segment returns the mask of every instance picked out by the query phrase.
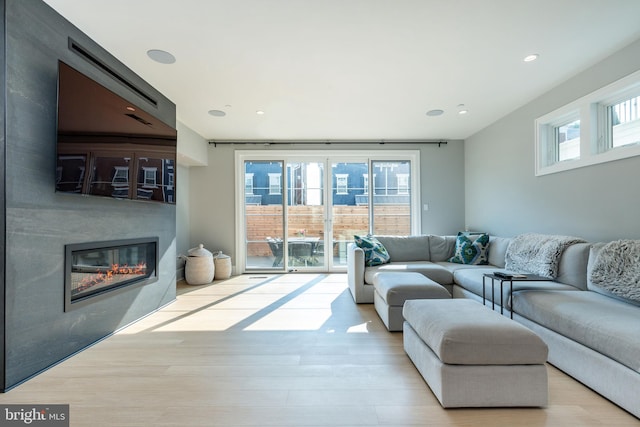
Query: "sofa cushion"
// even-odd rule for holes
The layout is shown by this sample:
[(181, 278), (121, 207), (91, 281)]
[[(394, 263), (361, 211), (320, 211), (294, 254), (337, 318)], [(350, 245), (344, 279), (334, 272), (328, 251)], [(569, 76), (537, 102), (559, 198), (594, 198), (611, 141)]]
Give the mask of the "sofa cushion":
[(574, 286), (582, 290), (587, 290), (587, 268), (589, 257), (591, 243), (576, 243), (564, 249), (559, 262), (558, 269), (558, 274), (555, 281)]
[(366, 283), (373, 283), (373, 278), (376, 273), (381, 272), (415, 272), (420, 273), (432, 280), (442, 285), (449, 285), (453, 283), (453, 274), (448, 270), (442, 266), (426, 261), (416, 261), (412, 262), (408, 262), (398, 263), (392, 262), (383, 265), (366, 268), (364, 278)]
[(374, 279), (374, 287), (376, 292), (388, 306), (402, 306), (407, 300), (418, 299), (452, 298), (449, 292), (441, 285), (429, 279), (422, 274), (409, 272), (397, 273), (386, 272), (377, 274)]
[(640, 332), (640, 307), (611, 298), (595, 292), (587, 291), (527, 291), (514, 292), (513, 300), (515, 312), (526, 318), (615, 360), (635, 371), (640, 373)]
[(531, 273), (552, 279), (556, 279), (558, 275), (559, 264), (563, 251), (572, 244), (579, 243), (585, 243), (582, 239), (570, 236), (554, 235), (548, 235), (532, 233), (524, 233), (513, 238), (506, 252), (505, 268), (509, 269), (518, 273)]
[[(492, 273), (495, 271), (508, 271), (503, 269), (498, 269), (492, 266), (477, 266), (477, 268), (458, 269), (453, 272), (454, 279), (454, 283), (460, 287), (479, 296), (483, 295), (483, 275)], [(581, 292), (578, 288), (554, 281), (516, 281), (512, 283), (513, 288), (513, 292), (526, 289), (547, 290), (572, 290), (577, 292)], [(509, 282), (505, 282), (502, 286), (502, 297), (500, 294), (500, 282), (495, 279), (494, 284), (495, 303), (500, 303), (504, 301), (503, 307), (510, 309), (511, 305), (509, 298)], [(485, 297), (488, 301), (492, 301), (491, 279), (485, 279)]]
[(505, 268), (505, 258), (507, 249), (511, 240), (510, 238), (490, 236), (490, 248), (488, 256), (488, 260), (489, 264), (496, 266), (500, 268)]
[(472, 239), (463, 233), (458, 233), (455, 247), (454, 256), (449, 259), (449, 262), (462, 264), (479, 265), (484, 265), (488, 264), (489, 240), (489, 234), (482, 234)]
[(433, 262), (437, 262), (448, 261), (452, 257), (454, 253), (456, 240), (456, 236), (443, 236), (429, 235), (429, 246), (430, 256), (429, 260)]
[(389, 261), (390, 257), (384, 245), (382, 245), (374, 236), (361, 236), (355, 235), (354, 238), (355, 244), (364, 251), (364, 261), (366, 266), (374, 266), (383, 264)]
[(417, 261), (429, 261), (429, 236), (425, 235), (405, 236), (398, 236), (376, 235), (375, 237), (383, 244), (390, 256), (390, 260), (394, 262)]

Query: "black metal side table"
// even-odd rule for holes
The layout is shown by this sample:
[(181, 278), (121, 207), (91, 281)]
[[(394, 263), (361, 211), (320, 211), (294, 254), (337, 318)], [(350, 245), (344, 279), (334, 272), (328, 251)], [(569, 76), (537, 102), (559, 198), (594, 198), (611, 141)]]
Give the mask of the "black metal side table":
[[(491, 279), (491, 287), (492, 311), (495, 307), (495, 289), (494, 282), (499, 280), (500, 286), (500, 311), (501, 315), (504, 315), (503, 311), (504, 309), (504, 304), (503, 297), (504, 299), (503, 287), (506, 281), (509, 283), (509, 287), (508, 298), (511, 298), (513, 290), (513, 282), (532, 281), (552, 281), (553, 279), (547, 277), (530, 274), (506, 274), (503, 276), (499, 276), (494, 273), (485, 273), (483, 276), (483, 288), (482, 301), (485, 306), (486, 296), (485, 290), (486, 286), (486, 279)], [(510, 310), (510, 318), (513, 319), (513, 309)]]

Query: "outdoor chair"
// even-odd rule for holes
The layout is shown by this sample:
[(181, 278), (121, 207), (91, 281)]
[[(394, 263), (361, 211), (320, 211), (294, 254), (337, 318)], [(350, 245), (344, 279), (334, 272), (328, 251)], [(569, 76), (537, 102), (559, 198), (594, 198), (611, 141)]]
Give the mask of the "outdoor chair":
[(266, 239), (269, 245), (271, 251), (274, 257), (274, 261), (273, 262), (272, 267), (276, 267), (280, 265), (282, 261), (283, 257), (283, 243), (282, 239), (276, 238), (267, 237)]

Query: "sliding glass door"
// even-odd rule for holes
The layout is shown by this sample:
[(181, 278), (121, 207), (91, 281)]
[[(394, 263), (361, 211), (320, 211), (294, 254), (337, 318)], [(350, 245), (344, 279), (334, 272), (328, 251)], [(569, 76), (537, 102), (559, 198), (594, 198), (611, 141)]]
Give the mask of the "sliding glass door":
[(331, 158), (331, 165), (332, 174), (331, 179), (332, 184), (331, 193), (331, 214), (330, 221), (332, 236), (331, 259), (332, 267), (340, 268), (346, 268), (346, 253), (347, 245), (353, 241), (353, 235), (365, 235), (369, 232), (370, 212), (368, 201), (368, 163), (366, 158), (362, 160), (344, 161), (348, 159), (341, 159)]
[(324, 201), (326, 197), (324, 193), (324, 178), (325, 164), (321, 161), (292, 161), (287, 163), (288, 202), (286, 209), (286, 216), (287, 230), (286, 235), (287, 267), (288, 271), (303, 269), (325, 269), (325, 222), (326, 214)]
[(284, 162), (275, 160), (250, 160), (243, 163), (244, 198), (244, 233), (246, 237), (243, 249), (246, 262), (245, 269), (261, 269), (265, 268), (282, 269), (284, 265), (284, 229), (285, 223), (284, 208), (285, 195), (283, 181)]
[(237, 207), (239, 214), (238, 228), (239, 266), (243, 266), (243, 271), (346, 271), (347, 245), (353, 241), (353, 236), (371, 233), (408, 235), (419, 230), (416, 212), (417, 200), (414, 194), (418, 157), (415, 153), (396, 155), (386, 154), (384, 158), (376, 159), (359, 152), (342, 153), (329, 157), (325, 153), (311, 152), (302, 154), (290, 152), (241, 152), (236, 153), (237, 191), (245, 193)]

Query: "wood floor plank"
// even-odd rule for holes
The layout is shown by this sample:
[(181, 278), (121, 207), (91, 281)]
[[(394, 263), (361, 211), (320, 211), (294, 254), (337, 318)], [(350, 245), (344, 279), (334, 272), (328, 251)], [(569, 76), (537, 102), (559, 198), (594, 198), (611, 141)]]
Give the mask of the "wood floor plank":
[(348, 291), (344, 274), (304, 274), (272, 275), (256, 274), (240, 276), (206, 285), (194, 286), (178, 283), (177, 301), (0, 396), (0, 404), (70, 403), (71, 426), (342, 426), (640, 426), (639, 420), (553, 367), (548, 365), (550, 402), (547, 408), (477, 409), (443, 409), (404, 352), (401, 333), (388, 333), (371, 304), (355, 304)]

